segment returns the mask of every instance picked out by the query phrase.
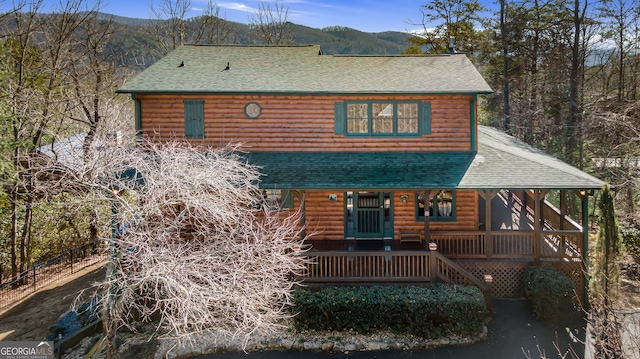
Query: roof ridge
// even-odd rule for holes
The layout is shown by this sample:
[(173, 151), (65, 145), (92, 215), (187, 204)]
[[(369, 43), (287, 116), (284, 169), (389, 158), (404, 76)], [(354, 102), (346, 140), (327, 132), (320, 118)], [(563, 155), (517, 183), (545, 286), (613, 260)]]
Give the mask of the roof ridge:
[(456, 54), (334, 54), (330, 56), (337, 57), (389, 57), (408, 58), (413, 57), (417, 58), (430, 57), (448, 57)]
[(320, 47), (320, 45), (312, 44), (299, 44), (277, 45), (255, 44), (185, 44), (180, 46), (189, 47), (227, 47), (250, 48), (262, 47), (269, 48), (284, 48), (289, 47), (293, 48), (312, 47)]

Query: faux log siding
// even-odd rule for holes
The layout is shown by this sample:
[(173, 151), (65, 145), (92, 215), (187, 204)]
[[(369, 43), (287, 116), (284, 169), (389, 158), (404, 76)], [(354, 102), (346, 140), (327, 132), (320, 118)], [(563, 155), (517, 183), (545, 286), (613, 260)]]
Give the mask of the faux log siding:
[[(306, 206), (307, 234), (313, 234), (312, 239), (335, 240), (340, 240), (344, 239), (344, 192), (318, 191), (306, 191)], [(329, 194), (337, 194), (337, 201), (329, 201)]]
[[(188, 95), (139, 95), (135, 97), (141, 100), (142, 131), (145, 135), (156, 140), (166, 140), (183, 139), (184, 132), (183, 100), (189, 98), (202, 98), (205, 102), (205, 142), (215, 145), (241, 141), (251, 151), (437, 151), (470, 151), (470, 95), (388, 96), (285, 95)], [(432, 108), (432, 133), (421, 137), (369, 137), (361, 138), (338, 136), (334, 135), (334, 102), (348, 100), (413, 100), (430, 101)], [(249, 102), (258, 102), (262, 108), (262, 115), (257, 119), (247, 119), (244, 113), (244, 106)]]
[[(306, 191), (306, 206), (307, 232), (313, 235), (312, 239), (325, 240), (344, 240), (344, 193), (327, 191)], [(473, 191), (457, 191), (456, 198), (456, 209), (457, 213), (456, 222), (431, 222), (431, 230), (478, 230), (477, 193)], [(415, 197), (413, 192), (394, 192), (394, 238), (399, 238), (400, 230), (421, 230), (425, 227), (423, 222), (416, 222), (415, 213)], [(407, 194), (411, 197), (408, 202), (403, 203), (400, 198), (401, 194)], [(329, 194), (337, 194), (337, 201), (329, 201)], [(299, 203), (296, 199), (295, 206), (299, 209)]]

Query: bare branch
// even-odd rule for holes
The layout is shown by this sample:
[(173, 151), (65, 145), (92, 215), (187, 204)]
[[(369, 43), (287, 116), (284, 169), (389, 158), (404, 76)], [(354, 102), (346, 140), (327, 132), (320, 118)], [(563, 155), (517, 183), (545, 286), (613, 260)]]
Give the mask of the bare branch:
[(293, 42), (293, 31), (292, 24), (288, 21), (289, 9), (281, 2), (277, 2), (273, 4), (267, 2), (263, 2), (259, 5), (255, 15), (249, 16), (249, 25), (253, 32), (256, 42), (268, 45), (285, 45)]
[(118, 327), (112, 324), (128, 325), (132, 315), (156, 323), (158, 332), (163, 336), (187, 342), (194, 333), (213, 332), (219, 338), (248, 340), (250, 336), (270, 333), (281, 328), (290, 298), (290, 291), (304, 270), (304, 260), (300, 252), (299, 214), (275, 211), (262, 205), (264, 200), (256, 186), (259, 175), (257, 168), (249, 166), (238, 157), (235, 146), (218, 149), (198, 149), (184, 143), (150, 144), (138, 149), (115, 147), (97, 163), (93, 192), (97, 200), (114, 203), (121, 235), (111, 240), (112, 264), (104, 298), (107, 311), (104, 316), (111, 324), (110, 331)]

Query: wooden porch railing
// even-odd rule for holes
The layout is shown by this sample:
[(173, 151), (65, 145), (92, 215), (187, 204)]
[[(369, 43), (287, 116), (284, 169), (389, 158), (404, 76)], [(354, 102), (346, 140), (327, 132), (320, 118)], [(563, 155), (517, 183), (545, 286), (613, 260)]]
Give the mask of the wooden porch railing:
[(491, 291), (490, 286), (466, 270), (437, 251), (433, 250), (429, 251), (320, 251), (312, 250), (304, 254), (309, 258), (304, 282), (308, 284), (357, 284), (381, 282), (390, 283), (432, 283), (438, 280), (448, 283), (477, 286), (483, 293), (489, 309), (491, 307)]
[[(547, 200), (544, 200), (542, 207), (542, 218), (547, 225), (553, 229), (572, 230), (582, 231), (582, 225), (578, 223), (570, 217), (566, 215), (562, 215), (561, 211)], [(521, 191), (512, 191), (512, 198), (516, 207), (520, 208), (525, 205), (527, 215), (531, 221), (533, 220), (534, 214), (532, 199)]]
[(492, 309), (491, 298), (491, 282), (487, 283), (477, 278), (472, 274), (457, 264), (436, 251), (430, 251), (434, 269), (434, 275), (440, 279), (448, 283), (457, 284), (470, 285), (478, 287), (482, 292), (488, 309), (491, 314)]
[(311, 283), (379, 282), (399, 281), (406, 282), (429, 282), (432, 276), (430, 263), (431, 259), (429, 252), (419, 251), (310, 251), (306, 254), (310, 258), (304, 282)]
[(438, 243), (438, 251), (450, 258), (466, 258), (470, 259), (477, 258), (486, 258), (485, 245), (485, 231), (439, 231), (430, 233), (430, 241)]
[[(536, 240), (535, 231), (491, 231), (491, 247), (486, 247), (486, 231), (472, 231), (468, 232), (452, 231), (431, 231), (430, 240), (438, 245), (439, 252), (451, 259), (482, 259), (487, 258), (487, 249), (489, 249), (492, 258), (509, 259), (534, 259), (557, 258), (581, 258), (582, 252), (582, 232), (578, 230), (567, 230), (561, 231), (556, 230), (552, 231), (542, 231), (540, 240)], [(537, 246), (539, 250), (535, 251)]]
[(570, 258), (576, 260), (582, 260), (583, 243), (582, 232), (577, 230), (571, 231), (547, 231), (543, 232), (543, 242), (541, 248), (541, 256), (544, 258)]

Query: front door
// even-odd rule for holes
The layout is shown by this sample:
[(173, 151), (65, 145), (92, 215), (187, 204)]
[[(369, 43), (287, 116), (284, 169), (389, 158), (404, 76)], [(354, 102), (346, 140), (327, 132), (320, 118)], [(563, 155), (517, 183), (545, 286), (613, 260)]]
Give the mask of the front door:
[(392, 221), (392, 197), (390, 192), (347, 192), (346, 196), (347, 202), (346, 204), (345, 233), (347, 237), (360, 238), (390, 238), (393, 236)]

